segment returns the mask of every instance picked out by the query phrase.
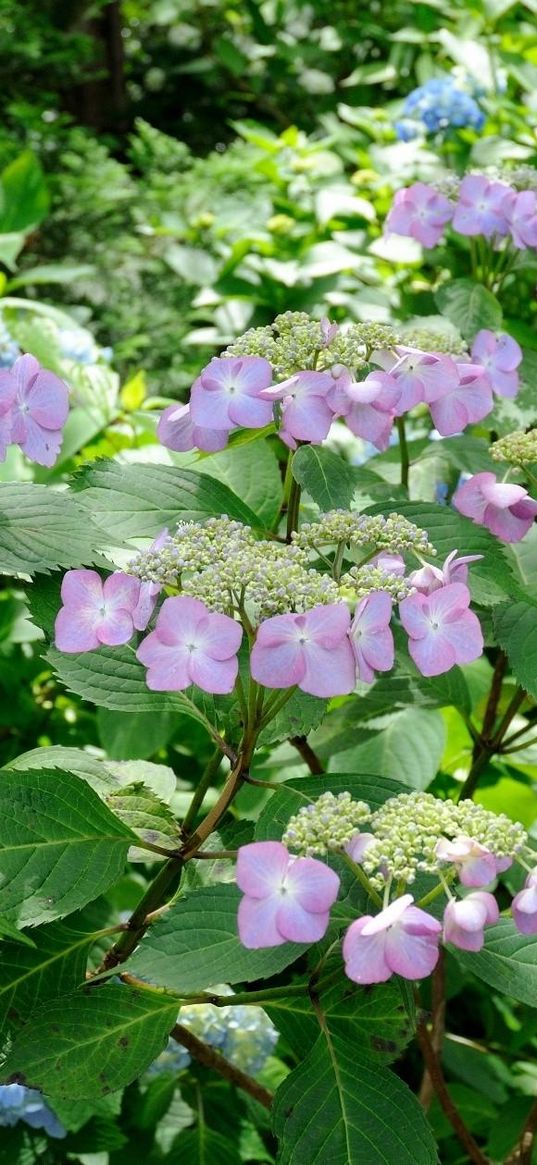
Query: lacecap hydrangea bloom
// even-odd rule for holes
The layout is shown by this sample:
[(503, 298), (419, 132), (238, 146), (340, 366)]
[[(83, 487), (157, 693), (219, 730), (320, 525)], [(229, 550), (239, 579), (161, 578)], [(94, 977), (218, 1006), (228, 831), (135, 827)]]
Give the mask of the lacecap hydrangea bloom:
[(395, 123), (395, 130), (399, 140), (408, 141), (422, 134), (445, 134), (451, 129), (469, 128), (479, 131), (483, 128), (485, 117), (476, 100), (449, 75), (434, 77), (411, 92), (405, 100), (401, 116)]
[[(438, 960), (441, 941), (474, 953), (484, 945), (486, 928), (498, 922), (499, 909), (491, 887), (513, 861), (526, 865), (534, 856), (522, 825), (470, 802), (441, 801), (430, 794), (413, 792), (390, 798), (375, 811), (364, 801), (354, 801), (349, 793), (334, 794), (328, 790), (311, 804), (303, 807), (289, 822), (281, 842), (255, 842), (239, 849), (236, 880), (243, 894), (238, 912), (238, 935), (245, 946), (259, 948), (280, 945), (285, 941), (316, 942), (325, 935), (339, 887), (338, 874), (318, 858), (329, 854), (348, 864), (369, 884), (370, 901), (378, 903), (381, 909), (355, 918), (343, 936), (342, 953), (347, 977), (360, 984), (384, 982), (394, 974), (416, 981), (432, 973)], [(512, 903), (513, 921), (522, 934), (537, 934), (537, 871), (533, 870)], [(422, 903), (408, 889), (423, 873), (436, 880), (436, 887), (428, 887)], [(442, 921), (422, 907), (440, 894), (445, 899)]]
[(32, 355), (22, 355), (17, 358), (11, 368), (0, 368), (0, 459), (4, 460), (9, 444), (17, 444), (30, 459), (46, 467), (54, 465), (60, 451), (63, 430), (69, 411), (69, 392), (66, 384), (55, 374), (41, 367), (37, 360)]
[(460, 235), (470, 237), (481, 236), (492, 244), (495, 250), (511, 248), (514, 257), (516, 251), (537, 248), (537, 195), (534, 189), (518, 190), (508, 181), (484, 174), (471, 173), (463, 178), (457, 188), (449, 191), (450, 197), (435, 187), (419, 181), (397, 192), (386, 222), (386, 231), (414, 238), (426, 248), (432, 248), (441, 241), (448, 225)]
[[(205, 1043), (215, 1049), (238, 1068), (251, 1075), (257, 1075), (263, 1068), (278, 1041), (278, 1031), (261, 1007), (253, 1005), (241, 1005), (217, 1006), (211, 1003), (187, 1004), (178, 1013), (177, 1021)], [(191, 1062), (190, 1053), (179, 1043), (170, 1037), (168, 1045), (146, 1071), (149, 1078), (168, 1072), (174, 1074), (185, 1069)], [(232, 989), (226, 984), (214, 986), (208, 989), (208, 994), (221, 996), (232, 995)]]

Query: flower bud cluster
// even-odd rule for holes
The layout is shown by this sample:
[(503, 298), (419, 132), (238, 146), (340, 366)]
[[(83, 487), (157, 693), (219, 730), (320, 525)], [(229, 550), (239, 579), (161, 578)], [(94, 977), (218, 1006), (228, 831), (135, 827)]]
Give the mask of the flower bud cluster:
[(446, 354), (469, 360), (468, 350), (462, 338), (455, 329), (438, 330), (419, 325), (415, 327), (404, 327), (401, 334), (401, 343), (409, 347), (423, 351), (438, 354)]
[[(277, 1030), (261, 1007), (253, 1006), (216, 1006), (209, 1003), (187, 1005), (179, 1011), (178, 1022), (203, 1041), (219, 1051), (223, 1056), (245, 1072), (252, 1074), (260, 1072), (274, 1048), (278, 1038)], [(170, 1039), (166, 1048), (150, 1066), (146, 1075), (153, 1076), (168, 1072), (178, 1072), (190, 1064), (190, 1055), (177, 1041)], [(220, 994), (231, 994), (231, 989), (226, 986), (213, 989)]]
[(240, 555), (241, 551), (254, 542), (253, 533), (248, 527), (223, 515), (217, 518), (209, 518), (204, 523), (180, 522), (174, 532), (163, 540), (159, 549), (150, 549), (139, 553), (128, 565), (127, 572), (144, 581), (176, 586), (184, 571), (199, 571), (228, 556)]
[(230, 345), (221, 355), (226, 356), (254, 355), (263, 357), (271, 363), (277, 379), (285, 379), (293, 375), (297, 370), (314, 369), (321, 371), (330, 369), (334, 364), (342, 364), (355, 372), (364, 367), (372, 351), (379, 349), (393, 348), (399, 341), (398, 335), (391, 327), (382, 324), (356, 323), (343, 330), (314, 320), (304, 312), (286, 312), (276, 317), (271, 326), (250, 329)]
[(518, 431), (508, 434), (493, 443), (490, 447), (491, 457), (496, 461), (507, 462), (519, 466), (523, 466), (537, 462), (537, 429), (533, 429), (528, 432)]
[(429, 541), (427, 532), (419, 528), (397, 513), (391, 513), (386, 517), (382, 515), (370, 516), (351, 511), (333, 510), (321, 516), (318, 521), (303, 524), (301, 530), (293, 536), (294, 545), (304, 548), (316, 549), (321, 546), (335, 544), (342, 544), (350, 546), (373, 546), (396, 553), (407, 550), (434, 556), (436, 552)]
[(414, 588), (408, 578), (401, 577), (393, 572), (383, 570), (371, 564), (366, 564), (362, 566), (356, 566), (341, 577), (340, 584), (343, 594), (347, 588), (358, 600), (375, 591), (386, 591), (396, 603), (414, 593)]
[(303, 566), (297, 555), (293, 555), (294, 548), (261, 541), (242, 548), (238, 555), (230, 554), (197, 574), (192, 574), (183, 581), (183, 592), (203, 601), (210, 611), (226, 611), (243, 603), (247, 607), (251, 616), (257, 622), (285, 612), (302, 613), (316, 606), (337, 602), (340, 596), (337, 584), (328, 576)]
[(349, 792), (333, 793), (327, 790), (315, 802), (302, 807), (297, 814), (290, 819), (282, 839), (283, 844), (292, 851), (310, 857), (314, 855), (324, 855), (332, 851), (343, 849), (355, 834), (360, 825), (370, 820), (371, 812), (369, 805), (362, 801), (354, 801)]
[(492, 813), (473, 801), (466, 799), (453, 806), (453, 816), (455, 832), (469, 836), (485, 847), (498, 858), (513, 857), (523, 849), (527, 842), (527, 832), (521, 823), (513, 821), (503, 813)]

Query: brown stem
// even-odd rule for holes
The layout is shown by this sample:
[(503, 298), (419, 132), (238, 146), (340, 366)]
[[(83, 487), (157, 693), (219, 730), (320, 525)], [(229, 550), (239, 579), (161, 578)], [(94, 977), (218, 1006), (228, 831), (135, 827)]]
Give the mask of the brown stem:
[(533, 1154), (533, 1149), (535, 1138), (537, 1131), (537, 1101), (535, 1101), (529, 1113), (517, 1143), (510, 1155), (506, 1159), (504, 1165), (531, 1165)]
[(495, 667), (481, 731), (474, 745), (471, 768), (461, 790), (459, 800), (471, 798), (477, 786), (480, 775), (494, 754), (499, 751), (504, 737), (514, 716), (523, 702), (526, 694), (521, 688), (517, 689), (496, 731), (493, 731), (502, 690), (502, 685), (507, 667), (507, 660), (504, 653), (500, 651)]
[(190, 1054), (202, 1065), (215, 1071), (224, 1078), (247, 1093), (266, 1108), (270, 1109), (273, 1099), (272, 1093), (254, 1079), (238, 1068), (212, 1047), (203, 1042), (187, 1028), (178, 1022), (170, 1033), (171, 1037), (187, 1049)]
[(325, 770), (320, 760), (308, 742), (306, 736), (295, 736), (288, 739), (300, 755), (307, 765), (310, 771), (314, 775), (319, 775), (324, 774)]
[(185, 862), (192, 858), (197, 851), (218, 825), (245, 779), (245, 774), (249, 761), (244, 754), (241, 754), (235, 766), (230, 773), (219, 799), (201, 823), (197, 830), (187, 839), (181, 853), (182, 860)]
[[(441, 1056), (442, 1046), (444, 1037), (446, 1004), (445, 995), (445, 964), (443, 951), (441, 951), (440, 956), (432, 977), (432, 1019), (431, 1046), (438, 1060)], [(426, 1066), (423, 1075), (419, 1095), (420, 1104), (427, 1112), (434, 1097), (434, 1086), (430, 1072)]]
[(484, 1155), (471, 1134), (448, 1092), (440, 1062), (432, 1043), (425, 1023), (422, 1021), (417, 1024), (416, 1034), (433, 1087), (442, 1108), (460, 1142), (467, 1151), (470, 1159), (476, 1165), (490, 1165), (488, 1158)]
[(171, 885), (178, 877), (182, 871), (183, 861), (181, 857), (174, 857), (164, 864), (157, 875), (150, 884), (130, 918), (117, 942), (108, 950), (96, 974), (112, 969), (125, 961), (135, 949), (151, 921), (150, 915), (165, 902), (166, 895)]

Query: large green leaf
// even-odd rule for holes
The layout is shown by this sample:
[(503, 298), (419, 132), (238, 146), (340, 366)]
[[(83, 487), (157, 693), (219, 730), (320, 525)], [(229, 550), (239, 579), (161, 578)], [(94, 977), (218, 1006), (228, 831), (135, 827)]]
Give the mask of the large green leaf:
[(189, 994), (221, 982), (233, 983), (248, 982), (277, 974), (296, 959), (308, 945), (290, 943), (263, 950), (247, 950), (239, 941), (237, 926), (237, 913), (240, 897), (239, 889), (233, 884), (222, 884), (193, 891), (180, 898), (148, 932), (127, 965), (134, 973), (179, 993)]
[(238, 1157), (238, 1147), (225, 1136), (206, 1126), (204, 1122), (200, 1121), (195, 1128), (182, 1131), (173, 1144), (173, 1155), (175, 1160), (180, 1161), (182, 1165), (237, 1165)]
[[(504, 600), (513, 594), (515, 580), (504, 550), (493, 535), (483, 527), (476, 526), (473, 522), (450, 507), (428, 502), (404, 502), (397, 502), (397, 511), (407, 519), (428, 532), (430, 540), (437, 551), (440, 565), (453, 549), (458, 549), (459, 555), (474, 554), (483, 554), (483, 559), (471, 565), (469, 583), (472, 594), (476, 601), (488, 607)], [(365, 512), (375, 514), (385, 511), (385, 506), (376, 505)]]
[(28, 948), (8, 942), (2, 944), (0, 963), (0, 1031), (9, 1015), (10, 1025), (19, 1026), (25, 1022), (30, 1012), (50, 999), (68, 994), (84, 981), (88, 951), (95, 939), (94, 929), (83, 929), (82, 920), (79, 928), (76, 923), (54, 923), (33, 931), (34, 948)]
[(306, 735), (319, 726), (325, 715), (327, 706), (327, 701), (311, 695), (298, 689), (263, 730), (259, 738), (259, 745), (275, 744), (290, 737)]
[(9, 232), (26, 231), (40, 223), (47, 213), (49, 205), (49, 194), (44, 174), (35, 155), (29, 150), (25, 150), (4, 169), (0, 177), (0, 233)]
[(93, 563), (101, 536), (94, 526), (90, 517), (67, 492), (54, 491), (42, 485), (23, 483), (1, 483), (0, 488), (0, 572), (8, 574), (44, 571), (60, 566), (76, 567)]
[(537, 697), (537, 605), (521, 601), (508, 603), (495, 609), (494, 616), (494, 625), (499, 644), (506, 653), (515, 676), (522, 687), (533, 696)]
[(450, 281), (442, 285), (436, 294), (436, 301), (441, 312), (445, 314), (467, 340), (472, 340), (477, 332), (482, 328), (499, 329), (502, 323), (502, 310), (500, 304), (494, 295), (480, 284), (464, 278)]
[(319, 446), (304, 445), (293, 455), (292, 468), (294, 478), (309, 495), (322, 511), (349, 507), (356, 485), (355, 470), (341, 456)]
[(173, 528), (179, 520), (201, 521), (210, 516), (227, 515), (248, 525), (258, 526), (258, 519), (251, 509), (224, 484), (198, 472), (166, 466), (143, 464), (122, 465), (112, 461), (105, 461), (85, 469), (73, 480), (77, 501), (111, 540), (148, 537), (154, 537), (166, 526)]
[(77, 1101), (105, 1095), (130, 1083), (159, 1055), (176, 1020), (179, 1002), (164, 993), (145, 991), (118, 984), (84, 987), (76, 993), (51, 1002), (35, 1013), (15, 1040), (2, 1069), (1, 1078), (5, 1083), (14, 1079), (41, 1090), (52, 1097)]
[(439, 712), (419, 707), (409, 707), (379, 717), (363, 726), (359, 724), (349, 732), (348, 741), (342, 751), (336, 750), (336, 744), (330, 762), (337, 771), (378, 773), (382, 777), (395, 776), (408, 787), (421, 790), (426, 789), (436, 775), (442, 758), (446, 741), (446, 728), (442, 717)]
[(499, 991), (532, 1007), (537, 1007), (537, 943), (534, 937), (520, 934), (511, 920), (501, 919), (495, 926), (487, 928), (485, 932), (485, 945), (481, 951), (476, 954), (457, 950), (456, 955), (465, 970), (474, 974)]
[(348, 1165), (434, 1165), (438, 1159), (435, 1144), (423, 1110), (406, 1085), (387, 1069), (375, 1066), (363, 1058), (354, 1040), (321, 1034), (313, 1049), (277, 1090), (274, 1107), (274, 1130), (280, 1141), (278, 1165)]
[(22, 772), (4, 769), (0, 774), (0, 912), (22, 924), (36, 925), (69, 914), (95, 899), (119, 877), (123, 870), (129, 845), (137, 841), (136, 836), (112, 814), (86, 782), (70, 773), (59, 770)]
[(195, 468), (200, 474), (209, 476), (227, 485), (257, 516), (263, 525), (271, 527), (278, 514), (282, 493), (281, 477), (276, 456), (267, 441), (260, 440), (244, 445), (237, 445), (213, 455), (200, 459)]

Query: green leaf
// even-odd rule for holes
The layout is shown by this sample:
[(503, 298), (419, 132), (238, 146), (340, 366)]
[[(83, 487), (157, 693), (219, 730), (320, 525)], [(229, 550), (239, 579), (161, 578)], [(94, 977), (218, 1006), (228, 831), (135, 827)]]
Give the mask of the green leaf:
[(195, 468), (202, 476), (208, 476), (225, 484), (255, 513), (259, 521), (268, 528), (272, 526), (278, 514), (282, 492), (282, 482), (276, 457), (268, 443), (262, 440), (254, 443), (234, 446), (217, 454), (200, 459)]
[[(130, 828), (141, 840), (158, 845), (171, 851), (179, 845), (179, 828), (178, 823), (171, 809), (150, 789), (141, 782), (137, 782), (110, 793), (107, 798), (107, 803), (114, 814)], [(143, 847), (129, 853), (130, 860), (147, 861), (148, 853)]]
[[(497, 539), (484, 528), (477, 526), (469, 519), (457, 513), (453, 508), (429, 502), (397, 502), (397, 512), (429, 533), (430, 540), (438, 553), (438, 562), (442, 562), (455, 547), (460, 555), (473, 554), (483, 554), (483, 559), (471, 565), (469, 583), (474, 600), (485, 606), (492, 606), (499, 602), (505, 602), (506, 596), (512, 596), (515, 585), (514, 577), (505, 551), (499, 544)], [(370, 514), (382, 513), (386, 507), (378, 504), (365, 511)]]
[(83, 929), (82, 918), (80, 928), (74, 920), (69, 923), (55, 923), (37, 929), (33, 932), (34, 946), (30, 950), (8, 942), (2, 945), (0, 963), (0, 1032), (9, 1016), (9, 1026), (22, 1026), (32, 1010), (48, 1000), (70, 993), (84, 980), (88, 952), (96, 937), (94, 930)]
[(241, 893), (234, 884), (220, 884), (193, 891), (180, 898), (149, 931), (128, 963), (129, 970), (160, 985), (180, 993), (190, 994), (218, 983), (249, 982), (259, 978), (267, 978), (278, 973), (294, 961), (306, 949), (308, 944), (287, 943), (282, 946), (261, 950), (247, 950), (239, 942), (236, 917)]
[(95, 274), (95, 268), (88, 264), (75, 265), (74, 264), (42, 264), (36, 267), (26, 269), (8, 281), (6, 290), (11, 291), (19, 287), (46, 284), (66, 284), (82, 278), (86, 278)]
[(494, 611), (494, 627), (499, 644), (506, 653), (511, 667), (518, 682), (529, 694), (537, 697), (537, 606), (521, 601), (501, 605)]
[(537, 943), (534, 936), (524, 936), (518, 932), (512, 920), (501, 919), (496, 925), (487, 928), (485, 932), (485, 945), (480, 952), (470, 954), (460, 950), (456, 950), (456, 958), (466, 971), (473, 974), (502, 993), (532, 1007), (537, 1007)]
[(315, 728), (319, 726), (324, 717), (327, 706), (327, 701), (297, 690), (269, 723), (265, 727), (259, 737), (259, 745), (264, 746), (277, 743), (290, 737), (306, 735)]
[(0, 177), (0, 233), (9, 232), (26, 231), (39, 224), (47, 214), (50, 202), (46, 180), (38, 160), (30, 150), (26, 150), (4, 169)]
[(8, 940), (26, 946), (34, 947), (35, 943), (28, 935), (18, 929), (14, 923), (4, 917), (0, 917), (0, 940)]
[(135, 989), (125, 985), (108, 984), (83, 988), (77, 993), (49, 1003), (37, 1012), (15, 1040), (2, 1069), (1, 1078), (4, 1082), (17, 1081), (39, 1089), (52, 1097), (77, 1101), (105, 1095), (130, 1083), (160, 1054), (177, 1017), (178, 1001), (163, 993)]
[(35, 925), (69, 914), (96, 898), (120, 876), (124, 868), (128, 847), (137, 838), (107, 808), (92, 789), (82, 780), (70, 773), (58, 770), (22, 772), (4, 769), (0, 775), (0, 864), (2, 872), (0, 887), (0, 912), (24, 924)]
[(360, 772), (361, 770), (387, 777), (396, 772), (401, 781), (408, 787), (420, 790), (425, 790), (435, 777), (441, 761), (446, 741), (446, 731), (444, 722), (439, 712), (417, 707), (409, 707), (370, 722), (364, 727), (359, 726), (352, 734), (350, 746), (332, 756), (332, 764), (341, 771)]
[[(117, 780), (111, 773), (103, 762), (84, 750), (58, 745), (48, 747), (36, 748), (20, 755), (9, 762), (4, 768), (11, 770), (58, 769), (67, 771), (83, 779), (99, 794), (109, 792), (117, 787)], [(2, 775), (0, 770), (0, 781)]]
[(177, 728), (177, 716), (172, 712), (129, 713), (100, 707), (97, 714), (97, 724), (100, 742), (108, 757), (115, 760), (147, 759), (166, 745)]
[(292, 462), (292, 472), (296, 481), (310, 496), (323, 512), (338, 508), (348, 509), (356, 486), (355, 473), (352, 467), (340, 456), (319, 446), (304, 445), (295, 452)]
[(460, 331), (465, 339), (472, 340), (477, 332), (482, 328), (499, 329), (502, 324), (502, 312), (501, 305), (493, 294), (478, 283), (474, 283), (471, 279), (456, 279), (444, 284), (437, 292), (435, 298), (439, 308)]
[(173, 1155), (175, 1160), (180, 1161), (182, 1165), (238, 1165), (237, 1146), (230, 1142), (227, 1137), (207, 1127), (204, 1122), (200, 1121), (195, 1128), (183, 1131), (173, 1142)]
[(60, 680), (69, 690), (101, 707), (132, 713), (137, 712), (145, 713), (169, 711), (183, 714), (206, 726), (207, 722), (205, 714), (187, 697), (180, 693), (153, 692), (148, 689), (145, 678), (146, 670), (138, 661), (133, 647), (126, 645), (119, 648), (101, 648), (95, 651), (77, 654), (64, 654), (51, 647), (46, 656)]
[(130, 538), (155, 537), (166, 525), (173, 529), (178, 521), (202, 521), (208, 517), (225, 514), (248, 525), (258, 526), (256, 515), (226, 485), (198, 472), (158, 465), (140, 464), (122, 465), (111, 460), (94, 465), (78, 474), (73, 483), (78, 503), (97, 525), (110, 539), (123, 541)]
[(100, 533), (95, 528), (89, 516), (68, 493), (54, 491), (43, 485), (23, 483), (12, 484), (2, 483), (0, 487), (0, 572), (5, 574), (44, 571), (60, 566), (74, 567), (91, 564), (100, 543)]
[(273, 793), (260, 815), (255, 831), (256, 840), (280, 840), (291, 816), (295, 815), (301, 807), (313, 801), (325, 791), (337, 793), (349, 791), (354, 800), (362, 800), (368, 803), (373, 810), (377, 809), (390, 797), (406, 791), (406, 787), (397, 781), (369, 774), (331, 773), (324, 775), (293, 780), (286, 783)]
[(295, 1069), (279, 1088), (274, 1103), (274, 1131), (280, 1140), (279, 1165), (362, 1165), (435, 1165), (438, 1159), (434, 1141), (423, 1110), (407, 1086), (388, 1070), (377, 1066), (372, 1070), (371, 1063), (362, 1057), (354, 1042), (340, 1037), (322, 1035), (299, 1067)]

